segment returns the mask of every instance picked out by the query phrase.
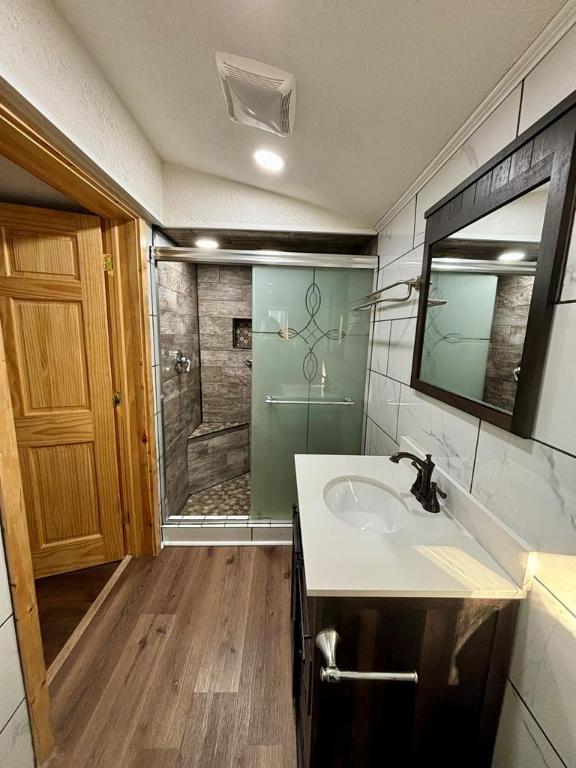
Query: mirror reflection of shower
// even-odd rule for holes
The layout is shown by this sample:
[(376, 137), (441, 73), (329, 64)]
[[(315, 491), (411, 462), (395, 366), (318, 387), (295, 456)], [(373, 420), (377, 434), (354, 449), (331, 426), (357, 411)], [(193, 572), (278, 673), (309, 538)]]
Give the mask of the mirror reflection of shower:
[[(513, 411), (521, 368), (523, 349), (549, 187), (546, 183), (461, 230), (433, 244), (427, 313), (421, 365), (421, 379), (433, 385), (509, 412)], [(442, 305), (432, 306), (442, 300)]]

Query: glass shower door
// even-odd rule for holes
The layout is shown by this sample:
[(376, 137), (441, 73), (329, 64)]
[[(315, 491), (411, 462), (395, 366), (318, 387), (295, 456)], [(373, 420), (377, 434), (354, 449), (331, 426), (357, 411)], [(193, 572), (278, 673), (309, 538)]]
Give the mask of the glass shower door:
[(299, 453), (358, 454), (361, 446), (363, 399), (366, 369), (370, 313), (352, 311), (371, 290), (373, 275), (371, 270), (257, 266), (253, 268), (253, 351), (251, 459), (252, 485), (252, 518), (289, 519), (297, 497), (293, 455)]

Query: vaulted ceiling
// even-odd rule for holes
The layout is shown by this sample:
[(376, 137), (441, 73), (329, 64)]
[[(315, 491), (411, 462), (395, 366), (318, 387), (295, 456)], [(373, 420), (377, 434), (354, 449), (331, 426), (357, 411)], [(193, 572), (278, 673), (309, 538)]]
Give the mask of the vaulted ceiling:
[[(360, 224), (373, 225), (453, 134), (561, 7), (563, 0), (249, 0), (54, 0), (164, 161), (294, 197), (349, 217)], [(261, 60), (296, 74), (297, 100), (295, 132), (285, 139), (232, 123), (227, 115), (214, 64), (214, 52), (223, 51)], [(286, 170), (279, 176), (268, 175), (253, 165), (252, 152), (259, 147), (275, 149), (286, 158)]]

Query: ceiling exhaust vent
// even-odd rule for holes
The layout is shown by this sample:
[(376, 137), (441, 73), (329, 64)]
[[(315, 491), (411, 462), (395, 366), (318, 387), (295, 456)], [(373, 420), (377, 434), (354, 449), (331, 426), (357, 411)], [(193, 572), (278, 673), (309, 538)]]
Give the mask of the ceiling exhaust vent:
[(262, 129), (281, 136), (288, 136), (293, 131), (295, 112), (295, 79), (293, 75), (285, 71), (258, 61), (230, 54), (217, 52), (215, 55), (217, 67), (229, 115), (234, 122)]

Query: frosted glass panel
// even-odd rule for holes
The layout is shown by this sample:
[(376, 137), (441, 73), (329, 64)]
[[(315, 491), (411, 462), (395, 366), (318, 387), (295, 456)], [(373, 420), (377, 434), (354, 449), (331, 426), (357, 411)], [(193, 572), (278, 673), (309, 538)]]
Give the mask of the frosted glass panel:
[(351, 311), (371, 290), (373, 274), (370, 270), (253, 267), (253, 352), (251, 461), (252, 473), (252, 517), (288, 519), (297, 500), (294, 461), (295, 453), (359, 453), (370, 314)]
[(322, 396), (337, 399), (350, 398), (354, 406), (310, 407), (308, 430), (308, 453), (349, 454), (359, 454), (361, 446), (363, 401), (367, 363), (367, 348), (371, 313), (351, 311), (361, 297), (366, 296), (372, 289), (372, 273), (362, 270), (315, 269), (315, 281), (322, 299), (316, 319), (321, 328), (329, 331), (327, 337), (314, 348), (318, 362), (316, 373), (310, 383), (312, 388), (322, 392)]
[(477, 274), (473, 275), (445, 272), (433, 272), (430, 281), (430, 298), (442, 298), (447, 304), (428, 307), (421, 367), (422, 377), (428, 382), (442, 388), (471, 398), (482, 399), (484, 392), (488, 354), (496, 297), (498, 276), (489, 274)]

